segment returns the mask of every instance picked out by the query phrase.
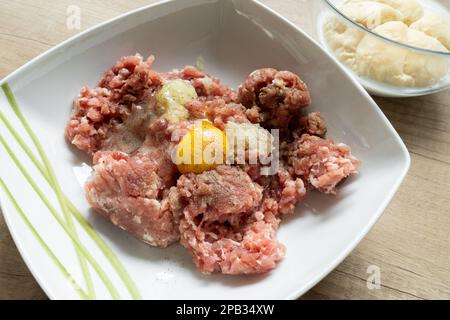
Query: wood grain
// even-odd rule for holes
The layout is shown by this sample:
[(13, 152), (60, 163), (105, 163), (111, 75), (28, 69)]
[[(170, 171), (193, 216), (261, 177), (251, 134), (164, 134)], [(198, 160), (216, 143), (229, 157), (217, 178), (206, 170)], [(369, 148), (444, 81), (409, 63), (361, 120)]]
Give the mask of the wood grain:
[[(375, 99), (408, 146), (412, 156), (412, 167), (403, 185), (381, 219), (361, 243), (337, 269), (302, 298), (305, 299), (450, 299), (450, 90), (441, 93), (419, 98), (405, 99)], [(131, 1), (109, 0), (107, 6), (104, 1), (70, 0), (49, 1), (39, 0), (28, 0), (12, 1), (0, 0), (0, 79), (40, 53), (80, 31), (66, 29), (66, 10), (69, 5), (76, 4), (82, 9), (82, 30), (130, 10), (156, 1), (135, 0)], [(0, 214), (0, 299), (46, 299), (45, 295), (35, 281), (20, 257)], [(300, 26), (305, 18), (304, 11), (298, 0), (262, 0), (266, 4)], [(368, 277), (367, 268), (376, 264), (381, 270), (382, 287), (378, 290), (368, 290), (366, 282)]]

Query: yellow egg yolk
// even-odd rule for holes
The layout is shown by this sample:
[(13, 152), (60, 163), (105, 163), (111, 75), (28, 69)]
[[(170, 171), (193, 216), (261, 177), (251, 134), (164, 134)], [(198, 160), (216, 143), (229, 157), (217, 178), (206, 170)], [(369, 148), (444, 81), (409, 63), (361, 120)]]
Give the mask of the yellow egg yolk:
[(177, 150), (176, 159), (178, 170), (182, 173), (200, 173), (215, 169), (217, 166), (226, 162), (228, 145), (226, 136), (223, 131), (215, 127), (209, 121), (201, 121), (201, 123), (196, 124), (182, 139), (179, 144)]

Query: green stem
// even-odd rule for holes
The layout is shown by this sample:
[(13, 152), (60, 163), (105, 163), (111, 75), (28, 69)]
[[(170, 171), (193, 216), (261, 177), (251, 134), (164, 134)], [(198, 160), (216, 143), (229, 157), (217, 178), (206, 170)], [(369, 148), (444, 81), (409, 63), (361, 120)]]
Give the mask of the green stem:
[[(10, 105), (32, 140), (41, 158), (47, 173), (48, 173), (49, 182), (54, 190), (67, 224), (68, 228), (71, 229), (76, 239), (79, 240), (78, 235), (71, 216), (68, 211), (67, 206), (60, 187), (53, 170), (39, 140), (34, 133), (22, 113), (21, 113), (14, 96), (8, 85), (5, 83), (2, 87)], [(79, 250), (75, 247), (75, 249), (86, 284), (88, 293), (90, 297), (95, 298), (95, 292), (91, 276), (87, 265)]]
[[(120, 261), (114, 253), (108, 246), (106, 243), (91, 226), (66, 196), (63, 194), (65, 200), (68, 208), (72, 214), (85, 231), (97, 245), (116, 271), (129, 291), (132, 298), (138, 300), (142, 298), (135, 284)], [(0, 111), (0, 118), (10, 132), (23, 150), (52, 188), (54, 188), (51, 183), (48, 174), (45, 169), (21, 137), (7, 119)], [(9, 91), (11, 95), (13, 94)]]
[(53, 216), (68, 235), (75, 245), (92, 266), (103, 282), (110, 293), (113, 299), (118, 299), (119, 295), (112, 283), (109, 279), (107, 275), (89, 252), (80, 242), (77, 238), (72, 231), (61, 218), (55, 208), (51, 204), (44, 194), (39, 188), (36, 183), (20, 162), (4, 139), (2, 135), (0, 135), (0, 142), (3, 146), (22, 174), (46, 206)]
[(105, 242), (85, 219), (82, 215), (70, 201), (67, 202), (69, 209), (72, 213), (79, 224), (83, 227), (86, 232), (97, 245), (104, 255), (108, 260), (116, 271), (119, 276), (127, 288), (133, 300), (141, 300), (142, 298), (137, 287), (134, 282), (129, 275), (120, 261), (114, 253), (108, 246)]
[(24, 212), (18, 204), (16, 200), (13, 196), (9, 189), (0, 177), (0, 185), (3, 189), (12, 204), (21, 217), (24, 222), (38, 241), (41, 246), (51, 259), (73, 286), (75, 290), (79, 295), (82, 299), (86, 300), (90, 299), (89, 295), (84, 292), (82, 288), (78, 285), (74, 279), (57, 257), (42, 238), (29, 220)]

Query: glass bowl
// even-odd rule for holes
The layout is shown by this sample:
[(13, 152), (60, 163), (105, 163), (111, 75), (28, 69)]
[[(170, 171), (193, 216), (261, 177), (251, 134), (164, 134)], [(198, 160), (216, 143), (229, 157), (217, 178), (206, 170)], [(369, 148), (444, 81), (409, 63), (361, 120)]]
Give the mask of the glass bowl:
[[(313, 2), (313, 12), (316, 22), (315, 30), (309, 30), (316, 39), (356, 77), (369, 93), (379, 96), (392, 97), (406, 97), (426, 95), (444, 90), (450, 87), (450, 48), (446, 47), (440, 42), (426, 38), (427, 48), (417, 47), (417, 41), (423, 43), (423, 33), (416, 30), (411, 31), (410, 27), (399, 22), (384, 24), (387, 20), (383, 20), (385, 13), (380, 14), (376, 11), (371, 12), (372, 17), (366, 20), (366, 24), (381, 25), (375, 29), (370, 29), (346, 16), (340, 9), (345, 0), (320, 0)], [(438, 13), (450, 25), (450, 0), (418, 0), (425, 9)], [(405, 38), (410, 44), (404, 44)]]

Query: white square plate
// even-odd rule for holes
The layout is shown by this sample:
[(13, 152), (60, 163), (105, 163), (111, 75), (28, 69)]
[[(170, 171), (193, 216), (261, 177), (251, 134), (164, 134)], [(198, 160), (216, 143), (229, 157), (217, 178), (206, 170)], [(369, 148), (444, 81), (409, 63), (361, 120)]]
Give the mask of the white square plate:
[[(26, 120), (43, 146), (63, 191), (111, 250), (136, 285), (135, 295), (148, 299), (286, 299), (299, 297), (336, 267), (360, 241), (378, 219), (398, 188), (409, 167), (410, 159), (404, 144), (377, 106), (359, 84), (310, 38), (292, 24), (257, 2), (245, 0), (194, 0), (166, 2), (140, 9), (99, 26), (69, 40), (32, 61), (3, 80), (1, 84), (8, 83)], [(71, 110), (71, 102), (84, 84), (94, 85), (104, 71), (122, 56), (136, 53), (156, 55), (155, 69), (162, 71), (194, 63), (200, 55), (204, 58), (206, 71), (235, 87), (254, 69), (268, 66), (297, 72), (309, 85), (314, 101), (311, 109), (322, 112), (330, 126), (330, 136), (351, 146), (355, 155), (363, 161), (361, 173), (345, 182), (336, 197), (313, 193), (298, 207), (296, 216), (282, 223), (278, 238), (288, 247), (287, 255), (275, 271), (263, 276), (237, 277), (218, 275), (202, 275), (196, 271), (188, 253), (178, 245), (162, 250), (149, 247), (114, 227), (90, 211), (75, 173), (86, 159), (74, 153), (64, 139), (63, 132)], [(10, 156), (0, 145), (0, 175), (34, 228), (77, 283), (84, 288), (84, 280), (72, 242), (24, 177)], [(55, 299), (80, 299), (72, 284), (43, 249), (4, 190), (0, 188), (3, 213), (16, 243), (29, 268), (49, 297)], [(61, 214), (57, 197), (5, 124), (0, 121), (0, 133), (24, 168), (55, 209)], [(82, 227), (75, 221), (80, 243), (106, 273), (120, 298), (132, 298), (129, 291), (108, 259)], [(8, 103), (7, 96), (0, 91), (0, 111), (40, 161), (37, 150), (20, 120)], [(111, 295), (93, 269), (89, 267), (97, 298), (110, 299)]]

